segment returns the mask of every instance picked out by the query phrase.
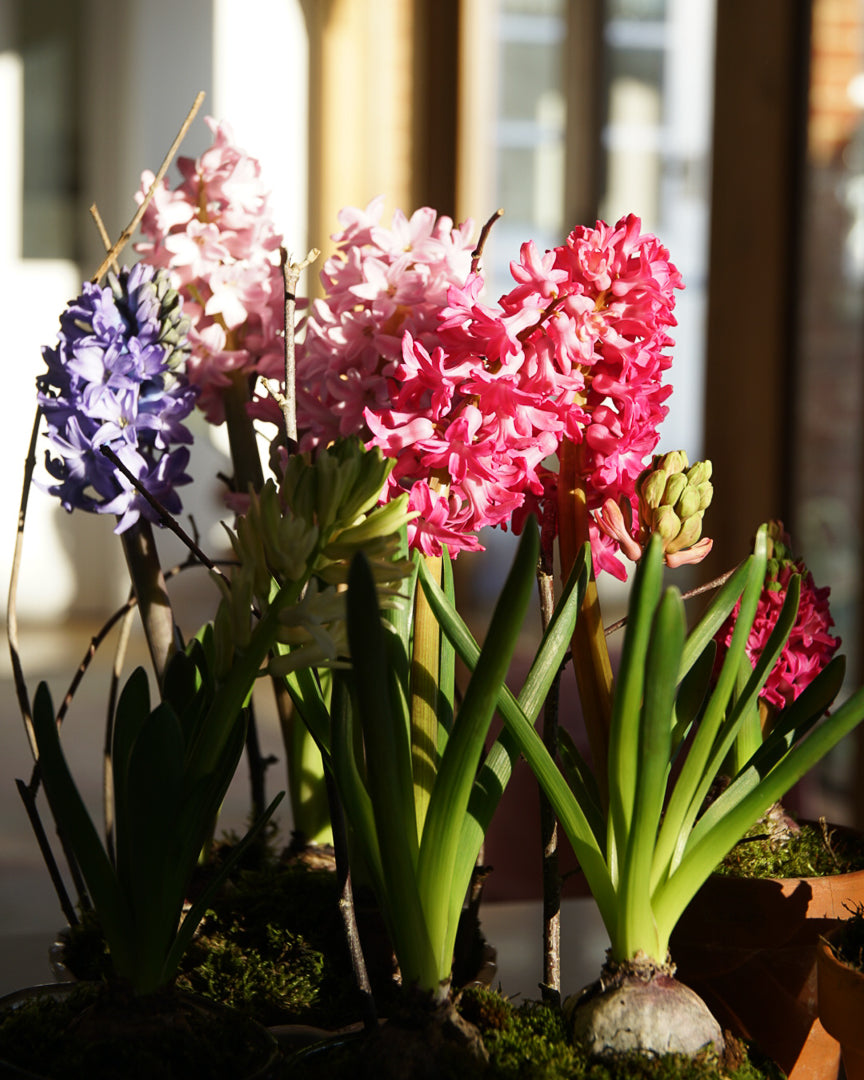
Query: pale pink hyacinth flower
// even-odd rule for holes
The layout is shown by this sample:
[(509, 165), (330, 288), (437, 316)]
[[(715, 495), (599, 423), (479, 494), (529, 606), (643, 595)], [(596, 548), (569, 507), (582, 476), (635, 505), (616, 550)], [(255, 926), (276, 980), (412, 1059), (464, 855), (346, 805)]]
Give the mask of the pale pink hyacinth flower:
[[(283, 239), (273, 224), (268, 191), (261, 177), (260, 163), (234, 144), (229, 125), (207, 118), (214, 142), (197, 160), (186, 157), (177, 159), (183, 181), (173, 190), (165, 179), (144, 214), (141, 228), (147, 240), (136, 247), (146, 262), (169, 269), (184, 300), (184, 312), (190, 316), (192, 353), (186, 368), (191, 382), (200, 389), (199, 406), (212, 424), (224, 421), (223, 391), (239, 372), (253, 382), (255, 377), (279, 378), (284, 370), (284, 349), (280, 335), (284, 319), (284, 288), (278, 253)], [(153, 174), (145, 171), (137, 198), (140, 203), (153, 181)]]

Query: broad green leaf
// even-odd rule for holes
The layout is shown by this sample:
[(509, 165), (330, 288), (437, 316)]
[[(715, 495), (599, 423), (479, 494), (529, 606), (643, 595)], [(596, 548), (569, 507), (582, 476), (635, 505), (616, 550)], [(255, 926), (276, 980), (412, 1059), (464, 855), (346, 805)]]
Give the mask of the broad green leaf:
[[(634, 801), (639, 769), (639, 734), (640, 716), (646, 676), (646, 657), (655, 613), (661, 597), (663, 565), (662, 542), (659, 534), (654, 534), (637, 566), (628, 611), (627, 626), (615, 688), (608, 748), (609, 824), (609, 858), (616, 854), (619, 861), (625, 856), (634, 809)], [(666, 722), (670, 723), (671, 707)]]
[(430, 944), (416, 879), (418, 847), (406, 705), (395, 686), (388, 655), (399, 638), (381, 622), (374, 581), (365, 558), (360, 552), (352, 560), (349, 576), (347, 603), (348, 634), (352, 660), (352, 673), (359, 720), (366, 751), (367, 781), (379, 844), (383, 879), (394, 915), (394, 941), (404, 978), (430, 990), (437, 986), (439, 979), (437, 962)]
[(75, 852), (90, 895), (99, 914), (115, 972), (122, 978), (132, 978), (134, 973), (134, 957), (131, 947), (134, 940), (134, 926), (131, 912), (119, 886), (115, 872), (69, 771), (61, 747), (52, 703), (47, 684), (39, 683), (34, 699), (33, 721), (43, 785), (55, 820), (63, 828), (69, 845)]
[(456, 926), (464, 895), (456, 897), (452, 885), (462, 825), (488, 730), (503, 686), (533, 592), (539, 545), (536, 525), (531, 524), (523, 533), (514, 562), (496, 606), (479, 659), (466, 689), (432, 790), (421, 844), (418, 868), (418, 885), (432, 941), (445, 977), (449, 972)]
[(829, 751), (864, 719), (864, 689), (863, 687), (790, 750), (768, 775), (702, 833), (698, 841), (689, 846), (675, 873), (656, 892), (654, 898), (655, 916), (660, 924), (672, 928), (693, 896), (731, 848), (773, 803), (777, 801)]
[(711, 639), (696, 660), (687, 669), (681, 682), (675, 704), (673, 729), (671, 743), (673, 757), (686, 738), (693, 724), (700, 714), (708, 695), (716, 654), (716, 642)]
[[(746, 581), (732, 639), (713, 691), (708, 701), (669, 799), (655, 850), (652, 880), (656, 885), (671, 873), (683, 853), (683, 847), (699, 808), (698, 793), (702, 790), (706, 769), (726, 715), (727, 706), (733, 690), (739, 666), (754, 619), (764, 580), (767, 561), (766, 526), (758, 531), (753, 555), (743, 564), (746, 568)], [(704, 641), (700, 650), (694, 652), (693, 662), (704, 647)], [(705, 635), (700, 629), (700, 642)], [(685, 643), (685, 655), (689, 646)]]
[[(625, 853), (619, 867), (622, 915), (616, 940), (612, 942), (614, 957), (619, 960), (633, 958), (641, 948), (650, 955), (664, 956), (666, 943), (657, 941), (653, 915), (649, 899), (653, 853), (664, 802), (671, 752), (671, 721), (686, 630), (683, 603), (677, 590), (668, 589), (656, 609), (644, 662), (643, 696), (638, 733), (638, 757), (636, 785), (628, 836), (618, 838), (626, 843)], [(653, 949), (644, 948), (652, 939), (656, 942)]]

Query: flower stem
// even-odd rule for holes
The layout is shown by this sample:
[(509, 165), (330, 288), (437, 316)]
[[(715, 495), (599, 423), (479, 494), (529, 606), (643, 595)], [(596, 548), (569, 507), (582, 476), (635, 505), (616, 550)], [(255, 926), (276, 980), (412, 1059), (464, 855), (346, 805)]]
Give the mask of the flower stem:
[[(423, 589), (416, 588), (414, 604), (414, 632), (411, 668), (411, 747), (418, 840), (422, 837), (424, 821), (437, 771), (438, 745), (438, 675), (440, 651), (440, 628)], [(442, 571), (442, 559), (426, 556), (427, 565), (437, 585), (441, 583)]]
[(157, 553), (151, 524), (143, 517), (121, 534), (122, 542), (130, 577), (137, 601), (146, 639), (158, 685), (162, 686), (168, 661), (177, 643), (177, 635), (169, 598)]
[[(605, 638), (595, 578), (592, 572), (586, 589), (572, 639), (572, 656), (594, 770), (604, 803), (608, 802), (607, 758), (612, 696), (612, 679), (611, 664)], [(566, 581), (581, 546), (590, 539), (589, 525), (590, 519), (585, 488), (581, 477), (579, 448), (566, 438), (561, 445), (558, 487), (559, 543), (562, 579)]]
[[(538, 785), (540, 804), (540, 819), (542, 854), (543, 926), (543, 994), (560, 995), (560, 925), (561, 883), (559, 867), (557, 820), (547, 796)], [(558, 733), (558, 712), (560, 671), (554, 678), (544, 705), (543, 740), (552, 758), (557, 755)], [(543, 635), (547, 630), (555, 607), (552, 568), (546, 565), (542, 552), (537, 574)]]
[[(231, 384), (223, 390), (222, 395), (234, 475), (235, 492), (246, 494), (250, 488), (258, 492), (263, 486), (263, 471), (254, 427), (247, 410), (250, 394), (248, 375), (242, 372), (235, 372), (230, 376)], [(250, 709), (246, 732), (246, 754), (249, 768), (250, 790), (253, 817), (256, 821), (263, 813), (267, 803), (265, 784), (266, 764), (260, 750), (260, 744), (254, 712)]]

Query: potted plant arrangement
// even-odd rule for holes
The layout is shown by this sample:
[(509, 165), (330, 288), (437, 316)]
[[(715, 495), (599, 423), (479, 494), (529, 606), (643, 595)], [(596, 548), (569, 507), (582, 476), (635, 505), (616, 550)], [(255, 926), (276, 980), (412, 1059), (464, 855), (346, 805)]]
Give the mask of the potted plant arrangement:
[[(755, 740), (759, 701), (798, 618), (802, 576), (791, 575), (764, 642), (747, 652), (769, 566), (769, 529), (760, 528), (752, 554), (721, 584), (689, 633), (682, 596), (662, 582), (665, 569), (703, 560), (712, 548), (701, 527), (712, 493), (710, 463), (690, 464), (682, 451), (654, 456), (666, 399), (675, 290), (683, 284), (664, 247), (633, 218), (576, 230), (545, 254), (526, 242), (512, 265), (514, 287), (493, 307), (481, 302), (483, 245), (495, 214), (478, 237), (428, 208), (381, 226), (382, 201), (342, 214), (336, 254), (323, 264), (324, 298), (311, 306), (295, 341), (296, 289), (303, 266), (278, 248), (256, 164), (234, 146), (224, 125), (211, 124), (215, 144), (197, 161), (181, 161), (181, 187), (147, 174), (136, 216), (64, 317), (38, 390), (49, 441), (47, 488), (66, 506), (115, 516), (154, 671), (133, 673), (111, 713), (110, 813), (103, 843), (65, 765), (54, 707), (44, 685), (30, 706), (12, 613), (9, 634), (22, 710), (51, 809), (98, 918), (123, 1006), (167, 990), (214, 894), (270, 816), (251, 708), (253, 687), (263, 677), (275, 686), (288, 757), (291, 803), (306, 841), (333, 840), (338, 899), (356, 990), (358, 1030), (352, 1041), (331, 1040), (291, 1057), (289, 1075), (449, 1076), (506, 1074), (498, 1031), (507, 1003), (458, 991), (453, 960), (484, 835), (520, 753), (526, 758), (571, 844), (609, 932), (610, 952), (597, 984), (564, 1004), (551, 979), (519, 1069), (555, 1027), (569, 1075), (640, 1075), (652, 1060), (685, 1076), (754, 1075), (703, 1001), (676, 978), (670, 942), (676, 923), (715, 866), (774, 802), (864, 717), (864, 690), (824, 715), (839, 691), (843, 660), (830, 660)], [(226, 573), (180, 527), (178, 487), (189, 480), (186, 418), (196, 402), (212, 422), (227, 422), (233, 464), (230, 572)], [(479, 531), (499, 525), (522, 535), (481, 649), (459, 613), (450, 559), (480, 547)], [(212, 620), (187, 642), (176, 627), (152, 525), (173, 529), (220, 589)], [(253, 778), (253, 829), (184, 914), (192, 870), (213, 837), (219, 804), (245, 745)], [(393, 951), (397, 985), (382, 1023), (352, 899), (360, 886), (371, 888)], [(637, 563), (619, 667), (614, 678), (594, 574), (627, 575), (620, 556)], [(573, 661), (590, 747), (590, 762), (549, 722), (560, 668)], [(518, 695), (506, 683), (530, 597), (539, 584), (545, 629)], [(140, 222), (144, 260), (126, 271), (113, 264)], [(272, 424), (265, 465), (257, 446), (261, 425)], [(730, 618), (734, 622), (721, 656), (715, 639)], [(496, 710), (505, 726), (490, 746), (489, 729)], [(457, 688), (457, 658), (470, 673), (463, 691)]]

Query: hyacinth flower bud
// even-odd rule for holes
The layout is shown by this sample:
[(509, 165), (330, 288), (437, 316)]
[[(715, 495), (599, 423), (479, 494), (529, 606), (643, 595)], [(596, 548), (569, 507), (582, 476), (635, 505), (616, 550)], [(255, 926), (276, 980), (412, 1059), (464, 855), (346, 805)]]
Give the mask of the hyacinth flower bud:
[(712, 470), (710, 461), (698, 462), (691, 467), (684, 451), (674, 451), (663, 455), (655, 455), (650, 465), (637, 479), (636, 490), (639, 502), (640, 543), (643, 548), (651, 533), (658, 533), (663, 540), (667, 565), (674, 566), (700, 561), (709, 553), (712, 541), (701, 538), (703, 515), (712, 499), (713, 489), (710, 479)]

